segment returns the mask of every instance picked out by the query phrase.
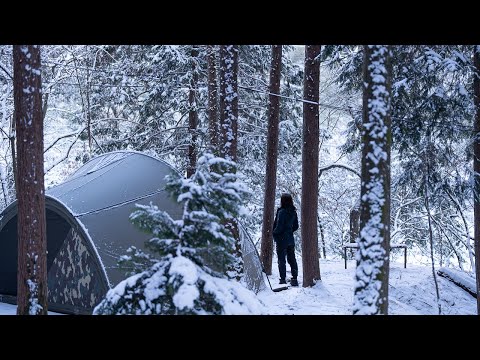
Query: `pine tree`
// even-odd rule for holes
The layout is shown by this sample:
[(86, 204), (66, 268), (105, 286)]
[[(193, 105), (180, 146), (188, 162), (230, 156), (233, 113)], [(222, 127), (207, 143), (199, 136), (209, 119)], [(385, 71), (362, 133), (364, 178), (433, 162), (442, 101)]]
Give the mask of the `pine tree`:
[[(470, 144), (472, 125), (471, 119), (475, 116), (473, 102), (471, 50), (467, 46), (449, 45), (397, 45), (391, 58), (392, 74), (391, 122), (392, 134), (392, 212), (396, 214), (395, 233), (397, 242), (405, 242), (408, 246), (414, 245), (423, 252), (428, 252), (429, 228), (422, 201), (413, 201), (424, 194), (425, 188), (418, 180), (425, 178), (425, 166), (421, 166), (423, 152), (429, 151), (429, 182), (436, 193), (430, 199), (429, 205), (435, 215), (431, 219), (438, 235), (434, 242), (436, 256), (440, 258), (455, 255), (458, 265), (462, 270), (467, 258), (473, 268), (473, 256), (464, 214), (469, 208), (468, 202), (472, 195), (471, 161), (473, 156)], [(347, 102), (352, 118), (343, 150), (347, 153), (355, 153), (361, 147), (361, 116), (354, 103), (361, 95), (363, 46), (326, 46), (323, 53), (323, 59), (338, 76), (337, 81)], [(415, 227), (405, 225), (415, 222)], [(431, 144), (434, 150), (427, 150)]]
[[(318, 105), (306, 102), (303, 104), (304, 112), (303, 135), (302, 166), (302, 191), (301, 214), (302, 251), (303, 273), (303, 287), (313, 286), (316, 280), (321, 280), (319, 262), (317, 221), (318, 219), (318, 173), (319, 151), (319, 109)], [(319, 97), (320, 65), (319, 58), (321, 47), (320, 45), (306, 45), (305, 50), (304, 100), (319, 104)]]
[(364, 70), (363, 119), (362, 136), (363, 140), (362, 159), (362, 180), (361, 191), (359, 248), (356, 255), (357, 263), (355, 282), (353, 313), (358, 315), (379, 314), (388, 315), (388, 290), (390, 235), (390, 153), (391, 131), (390, 126), (391, 92), (391, 74), (390, 61), (391, 51), (388, 46), (366, 45), (364, 49)]
[(273, 240), (272, 235), (274, 216), (277, 165), (278, 149), (278, 145), (280, 98), (273, 94), (280, 94), (280, 88), (282, 57), (282, 45), (272, 45), (272, 54), (270, 78), (269, 112), (268, 119), (267, 147), (266, 162), (265, 190), (263, 214), (263, 222), (261, 248), (261, 259), (265, 270), (268, 275), (271, 275), (272, 271)]
[(147, 264), (146, 270), (123, 281), (107, 293), (106, 298), (94, 310), (94, 314), (226, 314), (261, 313), (263, 308), (256, 298), (254, 294), (235, 281), (228, 279), (225, 274), (235, 259), (233, 255), (235, 239), (230, 229), (224, 225), (226, 221), (239, 217), (242, 210), (242, 204), (247, 191), (237, 179), (235, 173), (236, 163), (206, 153), (199, 158), (196, 171), (191, 178), (181, 179), (171, 176), (168, 180), (166, 188), (184, 207), (183, 219), (175, 221), (165, 212), (153, 205), (147, 206), (137, 205), (137, 209), (131, 216), (132, 222), (142, 230), (153, 235), (152, 239), (147, 242), (147, 248), (159, 257), (146, 256), (139, 251), (134, 251), (135, 256), (128, 256), (123, 258), (124, 263)]
[(18, 263), (17, 286), (17, 315), (47, 315), (47, 247), (44, 178), (43, 132), (42, 95), (40, 47), (36, 45), (14, 45), (13, 50), (14, 74), (14, 96), (15, 110), (18, 180)]

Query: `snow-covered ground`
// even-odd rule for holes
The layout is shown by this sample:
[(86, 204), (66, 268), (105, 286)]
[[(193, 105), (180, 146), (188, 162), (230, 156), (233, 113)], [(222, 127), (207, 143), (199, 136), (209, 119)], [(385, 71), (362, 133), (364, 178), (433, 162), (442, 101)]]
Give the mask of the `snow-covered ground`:
[(15, 315), (16, 313), (16, 306), (14, 305), (4, 303), (0, 302), (0, 315)]
[[(299, 287), (291, 287), (287, 290), (275, 293), (269, 290), (260, 292), (258, 296), (263, 303), (267, 305), (270, 314), (287, 314), (304, 315), (308, 314), (331, 315), (352, 314), (354, 273), (356, 268), (354, 260), (348, 261), (348, 269), (344, 269), (344, 262), (337, 260), (320, 260), (321, 281), (311, 288), (301, 288), (302, 280), (301, 258), (297, 258), (299, 269)], [(415, 315), (413, 314), (434, 315), (438, 313), (435, 289), (431, 267), (414, 265), (408, 265), (405, 270), (402, 263), (392, 262), (390, 270), (389, 308), (389, 314)], [(440, 294), (442, 314), (454, 315), (471, 314), (476, 314), (476, 299), (459, 287), (444, 278), (437, 276)], [(285, 285), (279, 285), (278, 270), (274, 257), (273, 272), (270, 280), (274, 289)], [(290, 278), (289, 267), (287, 263), (287, 278)]]
[[(16, 305), (12, 305), (10, 304), (0, 302), (0, 315), (16, 315)], [(48, 311), (49, 315), (61, 315), (61, 314)]]
[[(352, 260), (348, 262), (348, 269), (344, 269), (344, 262), (340, 260), (321, 260), (320, 267), (322, 279), (313, 288), (302, 288), (302, 269), (301, 258), (297, 258), (299, 266), (299, 287), (291, 287), (287, 290), (275, 293), (269, 290), (263, 291), (258, 294), (259, 299), (267, 306), (269, 314), (287, 314), (304, 315), (308, 314), (329, 315), (347, 315), (352, 314), (354, 273), (356, 263)], [(433, 315), (438, 314), (435, 291), (431, 268), (426, 266), (410, 265), (405, 270), (402, 263), (392, 262), (390, 276), (389, 314), (416, 314)], [(462, 289), (446, 279), (437, 276), (441, 300), (442, 314), (463, 315), (476, 314), (476, 299)], [(17, 307), (0, 302), (0, 315), (14, 315)], [(273, 288), (280, 287), (276, 259), (274, 257), (273, 274), (270, 278)], [(287, 263), (287, 278), (290, 278), (289, 267)]]

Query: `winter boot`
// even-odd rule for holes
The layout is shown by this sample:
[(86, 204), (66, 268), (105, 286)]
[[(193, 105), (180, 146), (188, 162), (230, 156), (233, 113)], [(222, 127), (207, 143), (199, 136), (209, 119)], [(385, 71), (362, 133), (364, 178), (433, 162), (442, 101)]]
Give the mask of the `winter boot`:
[(298, 286), (298, 283), (297, 278), (292, 278), (290, 282), (291, 284), (291, 286), (296, 286), (294, 287)]
[(279, 284), (286, 284), (286, 280), (283, 278), (281, 278)]

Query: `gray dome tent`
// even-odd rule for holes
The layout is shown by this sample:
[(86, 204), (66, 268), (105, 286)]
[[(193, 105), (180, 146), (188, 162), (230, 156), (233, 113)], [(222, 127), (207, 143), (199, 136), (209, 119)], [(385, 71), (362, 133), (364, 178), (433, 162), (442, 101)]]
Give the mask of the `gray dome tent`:
[[(130, 223), (129, 216), (134, 209), (136, 203), (147, 204), (151, 202), (167, 212), (175, 219), (181, 218), (182, 208), (164, 190), (165, 181), (164, 177), (175, 172), (173, 168), (165, 162), (140, 153), (125, 151), (119, 151), (101, 155), (89, 161), (63, 183), (46, 191), (47, 243), (48, 252), (47, 257), (49, 300), (49, 309), (58, 312), (89, 314), (101, 300), (109, 289), (125, 278), (124, 272), (119, 269), (117, 263), (120, 256), (126, 253), (128, 247), (144, 248), (144, 243), (150, 236), (141, 232)], [(17, 205), (15, 201), (6, 208), (0, 216), (0, 301), (11, 302), (15, 300), (17, 288)]]

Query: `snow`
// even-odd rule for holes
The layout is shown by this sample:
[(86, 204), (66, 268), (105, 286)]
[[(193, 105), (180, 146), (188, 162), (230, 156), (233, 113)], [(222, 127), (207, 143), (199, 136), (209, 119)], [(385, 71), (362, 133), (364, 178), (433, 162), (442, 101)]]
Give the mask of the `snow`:
[(197, 267), (187, 258), (180, 256), (172, 259), (169, 273), (174, 280), (179, 275), (183, 280), (183, 284), (179, 288), (177, 292), (173, 297), (173, 301), (176, 307), (180, 309), (189, 308), (193, 308), (195, 300), (200, 296), (199, 289), (195, 286), (198, 279)]
[[(249, 310), (254, 314), (285, 315), (352, 315), (355, 263), (352, 259), (348, 261), (348, 269), (344, 269), (344, 264), (342, 260), (320, 260), (322, 280), (310, 288), (302, 288), (302, 264), (301, 257), (297, 256), (297, 260), (299, 267), (299, 287), (292, 287), (288, 290), (275, 293), (269, 289), (260, 292), (257, 297), (266, 306), (262, 309), (252, 301), (248, 302), (251, 294), (248, 290), (235, 286), (236, 296), (239, 300), (245, 291), (245, 300), (250, 306)], [(430, 267), (426, 266), (410, 265), (404, 270), (402, 262), (390, 262), (389, 315), (434, 315), (438, 313), (434, 284)], [(442, 314), (449, 315), (476, 315), (476, 299), (467, 292), (449, 281), (438, 276)], [(233, 283), (226, 280), (211, 277), (205, 284), (207, 291), (217, 293), (221, 292), (221, 298), (225, 299), (225, 313), (232, 314), (241, 314), (246, 313), (245, 308), (237, 307), (239, 303), (234, 301), (228, 301), (231, 291), (227, 285)], [(0, 315), (16, 315), (16, 306), (0, 302)], [(269, 277), (273, 288), (279, 288), (278, 267), (274, 256), (273, 275)], [(287, 278), (289, 274), (289, 269), (287, 264)]]
[[(254, 314), (265, 314), (266, 310), (262, 303), (258, 300), (254, 293), (235, 281), (216, 277), (209, 274), (189, 259), (183, 256), (169, 257), (155, 264), (151, 268), (143, 273), (135, 275), (121, 282), (107, 293), (107, 307), (102, 303), (93, 310), (97, 314), (111, 314), (111, 305), (115, 306), (117, 314), (127, 314), (148, 315), (161, 310), (162, 303), (170, 314), (179, 311), (201, 315), (211, 313), (212, 309), (203, 307), (200, 303), (206, 301), (205, 306), (211, 306), (211, 300), (200, 299), (200, 288), (203, 284), (202, 293), (213, 295), (214, 301), (222, 307), (222, 314), (229, 315)], [(139, 297), (140, 310), (137, 306), (133, 308), (131, 303), (118, 304), (121, 296), (129, 301), (134, 297)], [(174, 309), (170, 309), (166, 301), (173, 289), (174, 293), (172, 298)], [(141, 285), (136, 284), (140, 278)]]
[[(30, 295), (29, 302), (29, 315), (34, 315), (38, 314), (42, 311), (43, 307), (38, 303), (37, 292), (38, 284), (31, 280), (32, 279), (27, 279), (27, 284), (29, 288)], [(35, 266), (34, 268), (34, 275), (35, 273)]]
[[(302, 263), (301, 258), (297, 256), (297, 262), (299, 266), (299, 287), (291, 287), (287, 290), (274, 293), (270, 289), (259, 292), (258, 297), (266, 306), (269, 315), (353, 315), (353, 305), (355, 261), (348, 260), (348, 269), (344, 269), (344, 263), (340, 260), (320, 260), (322, 280), (317, 282), (315, 286), (308, 288), (302, 288)], [(430, 266), (409, 265), (405, 270), (401, 262), (390, 262), (389, 315), (438, 315), (438, 308), (436, 300), (435, 288)], [(471, 315), (476, 314), (476, 299), (462, 289), (446, 279), (437, 277), (439, 283), (440, 299), (442, 306), (442, 314), (449, 315)], [(273, 274), (270, 278), (273, 288), (280, 287), (276, 259), (274, 257)], [(289, 269), (287, 264), (287, 279), (289, 276)]]
[[(0, 315), (16, 315), (16, 309), (17, 309), (16, 305), (9, 304), (1, 302), (0, 303)], [(62, 314), (54, 312), (49, 311), (48, 314), (51, 315), (62, 315)]]

